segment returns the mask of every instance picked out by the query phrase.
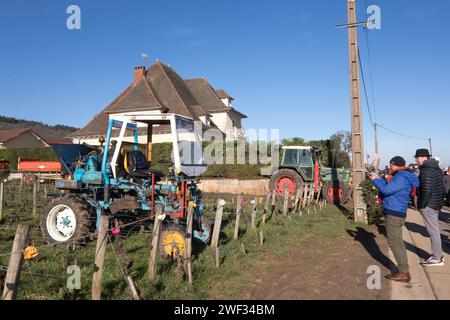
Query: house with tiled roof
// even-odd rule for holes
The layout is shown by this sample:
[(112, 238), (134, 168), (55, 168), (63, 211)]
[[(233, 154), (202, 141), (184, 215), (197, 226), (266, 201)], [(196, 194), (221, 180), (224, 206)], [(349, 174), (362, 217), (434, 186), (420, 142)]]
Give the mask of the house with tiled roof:
[[(227, 140), (235, 140), (243, 137), (242, 119), (246, 118), (246, 115), (236, 110), (231, 104), (232, 98), (223, 90), (216, 90), (204, 79), (196, 79), (184, 80), (169, 66), (157, 61), (147, 69), (140, 67), (134, 68), (134, 80), (127, 88), (85, 126), (70, 136), (81, 143), (98, 144), (98, 138), (106, 133), (108, 120), (110, 115), (124, 114), (128, 112), (138, 112), (154, 114), (174, 113), (202, 123), (204, 130), (213, 129), (219, 130)], [(170, 129), (163, 125), (154, 125), (152, 143), (171, 142)], [(145, 127), (139, 130), (139, 142), (145, 143), (147, 131)]]
[(22, 128), (18, 129), (14, 129), (0, 130), (0, 149), (11, 149), (34, 148), (44, 148), (50, 146), (40, 136), (28, 128)]
[(53, 144), (68, 144), (72, 142), (68, 140), (60, 138), (53, 138), (40, 135), (30, 128), (16, 128), (14, 129), (8, 129), (0, 130), (0, 149), (25, 149), (44, 148), (48, 147)]

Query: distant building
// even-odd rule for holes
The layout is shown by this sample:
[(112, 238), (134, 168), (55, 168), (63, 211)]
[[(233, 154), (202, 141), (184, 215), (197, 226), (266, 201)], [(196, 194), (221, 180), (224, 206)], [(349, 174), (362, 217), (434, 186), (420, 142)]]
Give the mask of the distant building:
[[(127, 112), (142, 112), (148, 114), (155, 114), (174, 113), (194, 120), (201, 121), (204, 129), (214, 128), (220, 131), (227, 140), (236, 140), (244, 137), (242, 121), (247, 116), (235, 109), (230, 102), (234, 99), (223, 90), (216, 90), (203, 78), (184, 80), (170, 67), (158, 61), (146, 69), (142, 67), (136, 67), (134, 71), (134, 81), (118, 97), (91, 120), (86, 126), (70, 135), (81, 143), (85, 142), (94, 145), (98, 144), (98, 138), (105, 135), (107, 130), (107, 124), (110, 114), (123, 114)], [(163, 125), (155, 125), (153, 129), (153, 143), (171, 142), (170, 129)], [(139, 131), (139, 143), (144, 143), (147, 139), (147, 129), (142, 127)], [(131, 136), (126, 139), (131, 140)]]
[(44, 148), (49, 146), (40, 136), (27, 127), (22, 129), (18, 129), (0, 130), (0, 149), (11, 149), (34, 148)]
[(14, 129), (0, 130), (0, 149), (25, 149), (44, 148), (48, 147), (52, 144), (66, 144), (71, 142), (65, 139), (50, 138), (43, 137), (38, 134), (29, 128), (22, 128), (20, 129)]

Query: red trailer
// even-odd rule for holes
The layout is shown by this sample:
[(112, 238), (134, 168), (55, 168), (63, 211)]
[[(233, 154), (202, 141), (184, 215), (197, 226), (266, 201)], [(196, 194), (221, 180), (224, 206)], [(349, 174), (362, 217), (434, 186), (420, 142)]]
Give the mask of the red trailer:
[(24, 179), (27, 184), (32, 184), (37, 178), (41, 181), (50, 180), (55, 180), (61, 178), (62, 167), (60, 161), (51, 161), (29, 160), (24, 160), (18, 159), (17, 171), (24, 174)]

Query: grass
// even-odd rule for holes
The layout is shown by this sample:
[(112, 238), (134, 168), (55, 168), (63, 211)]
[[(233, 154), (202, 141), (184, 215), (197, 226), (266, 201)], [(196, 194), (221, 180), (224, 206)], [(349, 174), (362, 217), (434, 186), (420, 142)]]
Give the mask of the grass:
[[(211, 247), (198, 245), (194, 246), (193, 270), (193, 286), (176, 276), (176, 263), (168, 259), (159, 261), (157, 278), (150, 282), (146, 276), (150, 251), (151, 235), (149, 231), (129, 235), (123, 242), (125, 251), (133, 263), (129, 271), (141, 292), (142, 299), (239, 299), (255, 285), (298, 246), (315, 246), (322, 239), (346, 235), (346, 230), (364, 226), (349, 221), (335, 206), (326, 206), (315, 214), (313, 208), (308, 216), (305, 209), (301, 218), (298, 214), (292, 214), (291, 219), (284, 218), (280, 212), (264, 225), (260, 225), (263, 203), (258, 203), (258, 230), (250, 229), (251, 198), (245, 199), (241, 223), (239, 243), (245, 244), (246, 256), (241, 252), (239, 245), (233, 239), (234, 204), (231, 200), (231, 196), (226, 196), (227, 203), (219, 245), (221, 264), (219, 270), (215, 266)], [(91, 294), (94, 254), (96, 242), (92, 241), (70, 255), (65, 247), (57, 246), (48, 246), (40, 249), (38, 257), (25, 262), (20, 283), (18, 299), (90, 299)], [(0, 225), (0, 254), (10, 252), (17, 223), (35, 223), (30, 216), (30, 190), (25, 191), (20, 201), (12, 183), (7, 187), (6, 200), (7, 204), (5, 222)], [(108, 244), (103, 275), (103, 288), (102, 293), (104, 299), (129, 299), (128, 289), (112, 245)], [(63, 296), (60, 292), (60, 288), (64, 288), (68, 276), (65, 267), (73, 263), (81, 267), (81, 290), (75, 290), (73, 294)], [(206, 215), (212, 218), (214, 197), (205, 196)], [(34, 227), (31, 231), (31, 238), (37, 246), (43, 244), (40, 231)], [(15, 211), (19, 219), (8, 227), (9, 212)], [(0, 267), (7, 267), (9, 256), (0, 256)], [(263, 231), (265, 242), (261, 247), (259, 243), (259, 231)], [(38, 214), (42, 210), (45, 199), (40, 196)], [(25, 204), (25, 212), (20, 211)]]

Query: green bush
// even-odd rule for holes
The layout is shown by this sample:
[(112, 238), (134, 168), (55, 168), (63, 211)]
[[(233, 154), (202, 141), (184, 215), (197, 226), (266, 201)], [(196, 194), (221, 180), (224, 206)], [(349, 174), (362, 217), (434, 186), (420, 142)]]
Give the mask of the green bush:
[(381, 206), (377, 204), (378, 196), (378, 191), (374, 186), (370, 178), (369, 172), (373, 171), (369, 169), (366, 173), (365, 180), (361, 184), (363, 191), (363, 198), (365, 203), (367, 207), (367, 212), (368, 220), (369, 224), (372, 224), (380, 222), (383, 215), (383, 210)]

